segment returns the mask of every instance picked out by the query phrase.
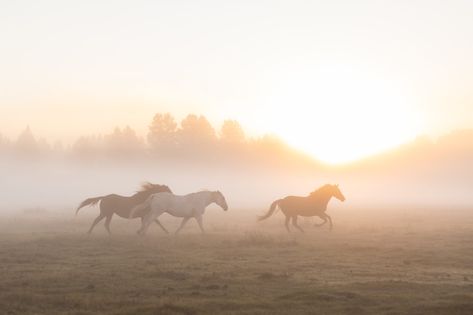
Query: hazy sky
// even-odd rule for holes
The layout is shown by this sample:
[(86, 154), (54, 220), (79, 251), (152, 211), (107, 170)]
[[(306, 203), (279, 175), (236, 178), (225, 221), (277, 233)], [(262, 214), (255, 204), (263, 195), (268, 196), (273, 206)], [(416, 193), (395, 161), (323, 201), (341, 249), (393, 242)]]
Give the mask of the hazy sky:
[(419, 133), (438, 134), (454, 128), (473, 127), (473, 1), (420, 1), (354, 1), (348, 0), (310, 1), (24, 1), (0, 1), (0, 134), (14, 138), (29, 123), (37, 135), (71, 141), (81, 134), (109, 132), (113, 126), (129, 124), (143, 134), (154, 113), (170, 111), (179, 119), (188, 113), (204, 114), (216, 125), (226, 118), (237, 118), (250, 133), (274, 132), (291, 143), (318, 156), (337, 159), (344, 152), (328, 152), (331, 146), (346, 147), (356, 157), (409, 139)]

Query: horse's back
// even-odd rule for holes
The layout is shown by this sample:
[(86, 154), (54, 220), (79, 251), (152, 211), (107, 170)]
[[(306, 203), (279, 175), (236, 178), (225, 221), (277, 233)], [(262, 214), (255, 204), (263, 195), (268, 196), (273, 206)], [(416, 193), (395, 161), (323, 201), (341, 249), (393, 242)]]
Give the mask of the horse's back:
[(152, 200), (168, 200), (175, 199), (175, 197), (179, 197), (171, 193), (167, 192), (160, 192), (158, 193), (154, 193), (152, 196)]
[(123, 201), (125, 201), (129, 199), (129, 197), (127, 197), (115, 194), (110, 194), (103, 197), (101, 203), (103, 205), (110, 205), (119, 203), (123, 203)]
[(133, 205), (132, 198), (115, 194), (111, 194), (104, 197), (101, 202), (100, 207), (101, 211), (108, 213), (115, 213), (120, 216), (126, 218), (129, 214)]
[(279, 205), (281, 209), (284, 213), (289, 212), (300, 215), (305, 216), (312, 216), (316, 212), (323, 210), (318, 203), (316, 203), (308, 197), (296, 196), (288, 196), (279, 201)]
[(308, 200), (307, 201), (307, 197), (297, 196), (287, 196), (280, 201), (279, 204), (281, 207), (288, 206), (296, 206), (306, 204)]
[(152, 195), (152, 197), (151, 204), (155, 207), (168, 207), (173, 204), (181, 197), (168, 192), (159, 192), (161, 193), (156, 193)]
[(186, 216), (190, 215), (195, 208), (201, 208), (201, 202), (196, 194), (180, 195), (176, 195), (166, 192), (162, 193), (158, 193), (153, 195), (152, 206), (156, 211), (165, 211), (175, 216)]
[(176, 195), (172, 193), (166, 192), (160, 192), (162, 193), (157, 193), (153, 194), (153, 202), (162, 202), (183, 203), (190, 202), (195, 198), (193, 198), (195, 194), (181, 195)]

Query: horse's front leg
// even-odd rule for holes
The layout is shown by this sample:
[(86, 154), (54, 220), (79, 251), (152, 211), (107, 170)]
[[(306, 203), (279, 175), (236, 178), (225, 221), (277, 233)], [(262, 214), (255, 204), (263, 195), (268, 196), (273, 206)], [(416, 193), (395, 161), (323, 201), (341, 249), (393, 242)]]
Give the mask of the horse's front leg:
[(330, 230), (334, 229), (333, 228), (333, 225), (331, 217), (329, 215), (325, 214), (326, 218), (328, 218), (330, 226)]
[(285, 225), (287, 232), (291, 232), (289, 226), (289, 224), (291, 217), (287, 215), (286, 214)]
[(317, 223), (313, 226), (318, 227), (322, 226), (327, 223), (327, 218), (326, 220), (325, 216), (319, 215), (319, 216), (323, 221), (322, 223), (318, 223), (317, 225)]
[(141, 228), (136, 232), (140, 235), (145, 235), (151, 223), (155, 220), (158, 215), (157, 213), (151, 210), (141, 220), (142, 222)]
[(300, 232), (304, 233), (304, 230), (298, 225), (297, 220), (298, 219), (297, 215), (296, 215), (292, 217), (292, 223)]

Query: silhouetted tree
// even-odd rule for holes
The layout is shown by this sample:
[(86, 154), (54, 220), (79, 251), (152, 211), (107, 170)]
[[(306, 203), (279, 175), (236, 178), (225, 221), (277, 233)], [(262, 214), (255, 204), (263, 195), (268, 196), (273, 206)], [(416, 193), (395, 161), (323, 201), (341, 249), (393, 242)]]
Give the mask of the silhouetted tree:
[(225, 120), (221, 128), (220, 137), (220, 138), (224, 143), (237, 144), (241, 144), (245, 142), (245, 134), (242, 127), (241, 126), (236, 120)]
[(102, 137), (98, 136), (82, 136), (73, 144), (72, 149), (73, 154), (81, 158), (91, 158), (97, 156), (103, 152), (103, 141)]
[(119, 127), (116, 127), (112, 133), (104, 137), (104, 144), (106, 149), (109, 153), (122, 155), (124, 154), (128, 155), (137, 154), (143, 149), (144, 145), (140, 138), (136, 134), (134, 130), (127, 125), (122, 131)]
[(12, 145), (9, 139), (8, 139), (2, 135), (0, 135), (0, 151), (2, 154), (3, 155), (5, 153), (11, 153)]
[(157, 113), (154, 117), (149, 127), (149, 131), (147, 137), (148, 142), (150, 147), (154, 150), (159, 151), (164, 154), (168, 154), (168, 153), (176, 148), (177, 124), (174, 119), (172, 115), (168, 113), (163, 114)]
[(38, 153), (38, 144), (29, 126), (27, 126), (25, 130), (19, 136), (15, 145), (17, 152), (21, 153), (22, 154), (34, 154)]
[(184, 118), (181, 123), (181, 127), (178, 132), (179, 134), (179, 144), (185, 147), (190, 146), (190, 147), (203, 146), (207, 146), (213, 144), (217, 138), (216, 135), (215, 130), (204, 116), (198, 116), (191, 114)]
[(266, 134), (261, 137), (252, 140), (249, 145), (254, 156), (258, 156), (265, 159), (272, 160), (277, 160), (284, 159), (291, 151), (284, 142), (284, 141), (275, 135)]
[(7, 138), (0, 134), (0, 148), (3, 149), (1, 150), (6, 149), (7, 146), (9, 146), (9, 142)]
[(50, 145), (45, 138), (41, 138), (37, 141), (37, 145), (38, 151), (43, 152), (47, 152), (51, 151), (51, 147)]
[(58, 140), (56, 141), (55, 141), (52, 147), (52, 149), (56, 152), (63, 152), (65, 150), (62, 142)]

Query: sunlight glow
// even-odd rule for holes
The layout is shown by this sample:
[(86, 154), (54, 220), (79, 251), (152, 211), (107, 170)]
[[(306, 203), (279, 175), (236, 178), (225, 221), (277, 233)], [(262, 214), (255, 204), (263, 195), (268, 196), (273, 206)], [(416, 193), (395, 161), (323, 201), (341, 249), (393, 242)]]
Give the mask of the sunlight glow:
[(272, 100), (272, 104), (279, 104), (280, 110), (274, 110), (275, 114), (279, 115), (278, 124), (272, 127), (280, 136), (290, 144), (307, 152), (322, 161), (332, 164), (347, 163), (396, 146), (414, 138), (422, 128), (419, 117), (414, 108), (410, 99), (401, 89), (397, 89), (390, 83), (357, 70), (351, 67), (332, 66), (317, 70), (315, 74), (299, 73), (295, 76), (291, 76), (285, 86), (275, 93), (276, 98)]

